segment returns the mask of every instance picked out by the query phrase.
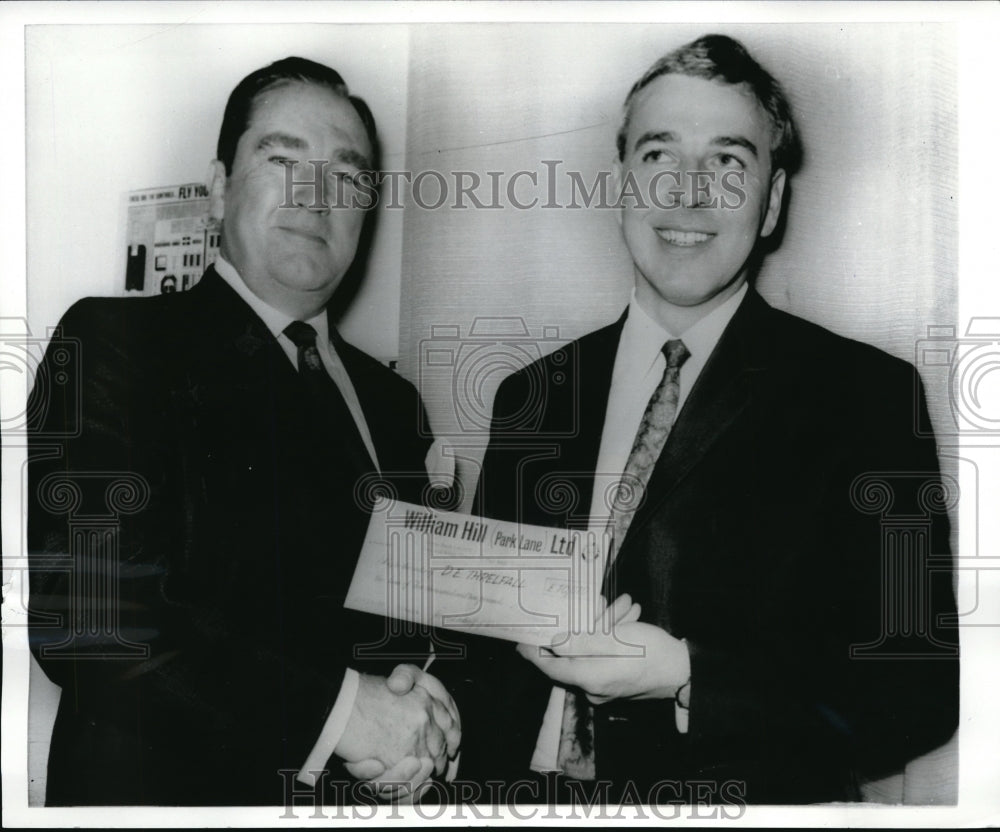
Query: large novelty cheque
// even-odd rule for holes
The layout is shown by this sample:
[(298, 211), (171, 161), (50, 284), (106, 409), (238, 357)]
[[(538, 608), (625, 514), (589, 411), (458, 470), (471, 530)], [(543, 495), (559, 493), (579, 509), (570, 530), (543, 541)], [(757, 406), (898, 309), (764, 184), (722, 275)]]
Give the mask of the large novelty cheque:
[(384, 500), (375, 506), (345, 605), (350, 609), (435, 627), (544, 646), (550, 645), (557, 634), (584, 631), (599, 613), (599, 595), (604, 563), (605, 535), (586, 530), (569, 530), (498, 521), (462, 513), (436, 511), (405, 502)]

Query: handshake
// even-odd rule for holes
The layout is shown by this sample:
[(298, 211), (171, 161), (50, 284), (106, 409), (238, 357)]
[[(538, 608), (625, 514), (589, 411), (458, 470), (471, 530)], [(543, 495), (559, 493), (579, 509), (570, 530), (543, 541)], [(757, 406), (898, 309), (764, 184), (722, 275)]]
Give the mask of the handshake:
[(335, 750), (352, 776), (368, 782), (371, 790), (381, 798), (404, 802), (417, 799), (432, 774), (443, 775), (449, 759), (455, 759), (461, 739), (461, 725), (458, 710), (451, 696), (436, 678), (413, 665), (403, 664), (397, 666), (389, 677), (361, 675), (352, 713)]

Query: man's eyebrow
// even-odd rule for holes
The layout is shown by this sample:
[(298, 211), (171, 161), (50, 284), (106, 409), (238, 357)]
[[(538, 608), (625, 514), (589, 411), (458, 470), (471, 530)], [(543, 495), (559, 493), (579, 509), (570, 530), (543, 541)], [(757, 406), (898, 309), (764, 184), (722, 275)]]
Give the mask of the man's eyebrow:
[[(750, 140), (743, 136), (718, 136), (713, 138), (710, 143), (716, 145), (727, 147), (743, 147), (756, 158), (759, 156), (757, 146)], [(673, 142), (678, 141), (677, 133), (669, 131), (649, 131), (641, 135), (636, 142), (635, 147), (637, 149), (644, 144), (650, 142)]]
[[(307, 142), (299, 137), (278, 131), (268, 133), (261, 137), (256, 148), (260, 150), (267, 149), (275, 146), (298, 150), (306, 150), (309, 146)], [(372, 170), (372, 164), (366, 155), (356, 150), (349, 148), (341, 148), (334, 151), (334, 160), (354, 167), (360, 170)]]
[(365, 155), (355, 150), (348, 148), (343, 148), (335, 151), (333, 155), (336, 160), (352, 166), (361, 171), (372, 171), (372, 163)]
[(306, 149), (308, 145), (303, 139), (286, 133), (278, 132), (270, 132), (261, 137), (257, 145), (257, 149), (264, 149), (276, 146), (280, 146), (292, 149)]
[(677, 141), (677, 135), (671, 131), (647, 131), (638, 138), (635, 144), (635, 149), (637, 149), (642, 145), (649, 142), (668, 142)]
[(719, 136), (711, 139), (711, 144), (727, 147), (732, 147), (736, 146), (746, 148), (756, 159), (758, 156), (758, 150), (755, 144), (748, 139), (742, 136)]

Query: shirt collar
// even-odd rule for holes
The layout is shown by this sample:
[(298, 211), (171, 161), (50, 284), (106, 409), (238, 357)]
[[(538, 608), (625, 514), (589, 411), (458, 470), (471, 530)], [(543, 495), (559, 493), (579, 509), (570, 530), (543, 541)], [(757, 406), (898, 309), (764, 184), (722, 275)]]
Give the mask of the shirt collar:
[[(748, 285), (744, 284), (741, 288), (723, 303), (692, 325), (680, 336), (693, 359), (700, 365), (704, 363), (715, 347), (748, 291)], [(640, 354), (647, 356), (651, 366), (658, 357), (666, 341), (677, 337), (664, 328), (645, 311), (637, 300), (635, 289), (633, 288), (628, 309), (628, 313), (621, 338), (621, 349), (628, 349), (631, 354)]]
[[(214, 264), (216, 272), (251, 308), (264, 323), (275, 338), (282, 334), (287, 326), (295, 319), (286, 313), (272, 307), (251, 291), (232, 264), (219, 255)], [(328, 343), (330, 334), (326, 312), (324, 310), (306, 321), (317, 331), (317, 340), (321, 343)]]

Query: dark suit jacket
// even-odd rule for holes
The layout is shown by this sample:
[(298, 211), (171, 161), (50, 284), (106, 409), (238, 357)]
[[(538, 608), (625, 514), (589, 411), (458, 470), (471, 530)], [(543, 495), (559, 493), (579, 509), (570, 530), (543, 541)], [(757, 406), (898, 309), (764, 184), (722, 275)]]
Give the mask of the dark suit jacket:
[[(211, 268), (193, 291), (149, 299), (86, 299), (70, 309), (49, 349), (31, 401), (36, 420), (29, 465), (32, 649), (48, 676), (63, 688), (49, 756), (47, 804), (282, 804), (286, 784), (280, 769), (297, 769), (304, 762), (338, 694), (346, 666), (383, 673), (412, 646), (387, 659), (359, 657), (354, 648), (384, 641), (383, 620), (342, 609), (369, 516), (367, 455), (354, 425), (332, 422), (309, 403), (304, 382), (263, 323)], [(342, 340), (336, 345), (361, 401), (383, 474), (405, 499), (419, 500), (425, 483), (424, 459), (430, 440), (417, 434), (421, 403), (414, 387)], [(53, 382), (70, 353), (68, 385)]]
[[(636, 783), (644, 800), (655, 781), (677, 780), (682, 800), (697, 799), (695, 781), (709, 781), (701, 796), (724, 802), (743, 793), (750, 802), (789, 803), (856, 798), (859, 778), (884, 772), (948, 739), (958, 723), (958, 657), (946, 513), (942, 505), (935, 442), (915, 435), (918, 414), (928, 425), (920, 382), (912, 366), (772, 308), (751, 290), (726, 330), (679, 414), (604, 588), (609, 599), (625, 591), (642, 604), (642, 619), (688, 641), (692, 668), (689, 733), (677, 733), (673, 701), (612, 702), (596, 709), (597, 778)], [(583, 527), (587, 522), (608, 394), (623, 318), (506, 379), (495, 398), (493, 435), (484, 462), (478, 499), (483, 514), (535, 524)], [(552, 684), (499, 642), (473, 644), (463, 693), (463, 776), (515, 778), (526, 772)], [(677, 799), (677, 790), (666, 789), (660, 799)]]

